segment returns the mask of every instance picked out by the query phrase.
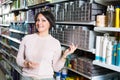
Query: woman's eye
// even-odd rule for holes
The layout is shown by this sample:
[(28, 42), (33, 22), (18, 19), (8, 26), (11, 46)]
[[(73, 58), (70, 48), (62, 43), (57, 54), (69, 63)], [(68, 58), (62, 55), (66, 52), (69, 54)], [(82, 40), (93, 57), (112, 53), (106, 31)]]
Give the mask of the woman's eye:
[(38, 18), (36, 21), (40, 21)]
[(45, 22), (47, 20), (41, 20)]

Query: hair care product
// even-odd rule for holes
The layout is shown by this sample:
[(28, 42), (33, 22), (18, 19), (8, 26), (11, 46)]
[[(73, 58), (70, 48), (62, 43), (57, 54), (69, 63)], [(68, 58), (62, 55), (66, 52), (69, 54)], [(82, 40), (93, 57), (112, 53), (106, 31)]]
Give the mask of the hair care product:
[(108, 27), (113, 27), (113, 24), (114, 20), (113, 22), (114, 18), (114, 8), (111, 4), (111, 6), (108, 6), (107, 9), (107, 15)]
[(119, 66), (120, 66), (120, 40), (119, 43), (117, 45), (117, 50), (116, 61), (116, 65)]
[(116, 65), (116, 61), (117, 49), (117, 41), (114, 41), (112, 53), (112, 64), (115, 65)]
[(115, 10), (115, 16), (116, 14), (115, 19), (115, 27), (118, 28), (120, 27), (120, 23), (119, 19), (120, 15), (119, 17), (120, 13), (119, 7), (116, 7)]
[(113, 44), (112, 46), (112, 41), (109, 41), (107, 46), (106, 55), (106, 63), (108, 64), (112, 64), (112, 50)]
[(102, 49), (103, 47), (102, 52), (103, 50), (102, 55), (102, 62), (104, 62), (105, 64), (106, 60), (106, 56), (107, 46), (109, 39), (108, 41), (108, 36), (109, 34), (107, 32), (105, 35), (104, 33), (104, 38), (102, 44), (103, 44)]

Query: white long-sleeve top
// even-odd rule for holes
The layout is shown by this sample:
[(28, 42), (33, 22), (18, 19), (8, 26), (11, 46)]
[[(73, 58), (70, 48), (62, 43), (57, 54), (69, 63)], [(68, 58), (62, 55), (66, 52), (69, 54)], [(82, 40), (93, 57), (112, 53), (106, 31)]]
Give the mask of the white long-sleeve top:
[[(35, 34), (26, 35), (23, 39), (20, 45), (18, 53), (16, 60), (18, 65), (24, 68), (21, 70), (23, 71), (23, 75), (26, 76), (30, 76), (30, 77), (42, 79), (43, 78), (49, 78), (53, 77), (54, 71), (59, 71), (63, 66), (64, 68), (64, 63), (66, 62), (60, 59), (61, 57), (61, 46), (59, 41), (50, 35), (46, 37), (40, 37), (37, 33), (33, 33)], [(23, 63), (24, 63), (25, 60), (39, 63), (39, 67), (38, 67), (34, 69), (26, 68)]]

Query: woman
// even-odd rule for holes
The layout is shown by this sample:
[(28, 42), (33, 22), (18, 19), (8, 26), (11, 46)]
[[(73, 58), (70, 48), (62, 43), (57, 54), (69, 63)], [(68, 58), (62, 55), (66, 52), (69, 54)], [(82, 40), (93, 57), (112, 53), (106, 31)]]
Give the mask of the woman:
[(60, 42), (49, 34), (49, 29), (50, 31), (51, 27), (55, 26), (55, 19), (52, 13), (48, 11), (43, 11), (38, 13), (35, 18), (35, 23), (37, 31), (37, 33), (31, 34), (24, 37), (20, 45), (16, 61), (17, 61), (17, 64), (22, 67), (23, 74), (25, 77), (25, 79), (23, 80), (53, 80), (53, 77), (54, 71), (57, 72), (62, 68), (64, 67), (64, 64), (67, 56), (75, 51), (77, 47), (72, 44), (69, 48), (64, 51), (63, 55), (61, 55), (61, 47)]

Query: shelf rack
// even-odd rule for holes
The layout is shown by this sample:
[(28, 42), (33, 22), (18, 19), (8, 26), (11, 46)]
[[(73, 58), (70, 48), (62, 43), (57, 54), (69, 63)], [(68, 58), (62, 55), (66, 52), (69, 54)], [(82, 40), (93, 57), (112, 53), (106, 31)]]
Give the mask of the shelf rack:
[(101, 32), (105, 32), (103, 33), (110, 32), (120, 32), (120, 28), (110, 27), (96, 27), (95, 26), (94, 31)]
[(4, 67), (0, 62), (0, 68), (4, 74), (6, 74), (10, 75), (9, 71), (8, 70), (4, 68)]
[(14, 46), (10, 46), (11, 48), (17, 51), (20, 50), (14, 47)]
[(11, 54), (9, 55), (15, 59), (17, 58), (17, 57)]
[(2, 52), (8, 56), (10, 57), (10, 54), (4, 50), (2, 48), (1, 51)]
[(46, 1), (46, 2), (38, 4), (32, 5), (28, 5), (28, 7), (29, 9), (38, 8), (45, 6), (49, 6), (48, 5), (50, 6), (52, 4), (48, 1)]
[(1, 41), (0, 42), (0, 43), (8, 48), (12, 48), (10, 46), (5, 43)]
[(97, 65), (105, 68), (110, 69), (117, 72), (120, 72), (120, 67), (119, 66), (111, 65), (104, 63), (103, 63), (99, 61), (94, 60), (93, 63), (95, 65)]
[(3, 56), (2, 56), (5, 61), (12, 67), (21, 75), (22, 75), (22, 72), (20, 68), (16, 66), (8, 60)]
[(18, 33), (23, 34), (29, 34), (27, 32), (23, 32), (18, 30), (13, 29), (9, 29), (10, 32)]
[(35, 23), (35, 21), (11, 21), (11, 23)]
[(9, 15), (10, 12), (6, 13), (4, 13), (0, 15), (0, 16), (5, 15)]
[(11, 40), (19, 44), (22, 42), (19, 40), (6, 35), (4, 35), (2, 34), (1, 36)]
[[(95, 49), (87, 50), (88, 49), (78, 48), (79, 49), (85, 51), (90, 52), (94, 54), (95, 53)], [(60, 44), (63, 46), (69, 47), (69, 45), (62, 43)]]
[(7, 27), (11, 25), (9, 24), (0, 24), (0, 26), (6, 26)]
[(70, 24), (74, 25), (72, 24), (83, 25), (95, 25), (95, 21), (85, 22), (68, 22), (64, 21), (66, 22), (60, 21), (56, 21), (56, 24), (68, 24), (72, 25)]
[(6, 1), (2, 3), (2, 5), (12, 3), (14, 1), (10, 0), (6, 0)]
[(78, 74), (82, 75), (82, 76), (87, 78), (90, 79), (91, 79), (91, 77), (82, 73), (79, 72), (70, 68), (66, 67), (65, 68)]
[(10, 12), (15, 12), (20, 11), (24, 11), (28, 10), (28, 7), (23, 7), (25, 8), (19, 8), (11, 10)]

